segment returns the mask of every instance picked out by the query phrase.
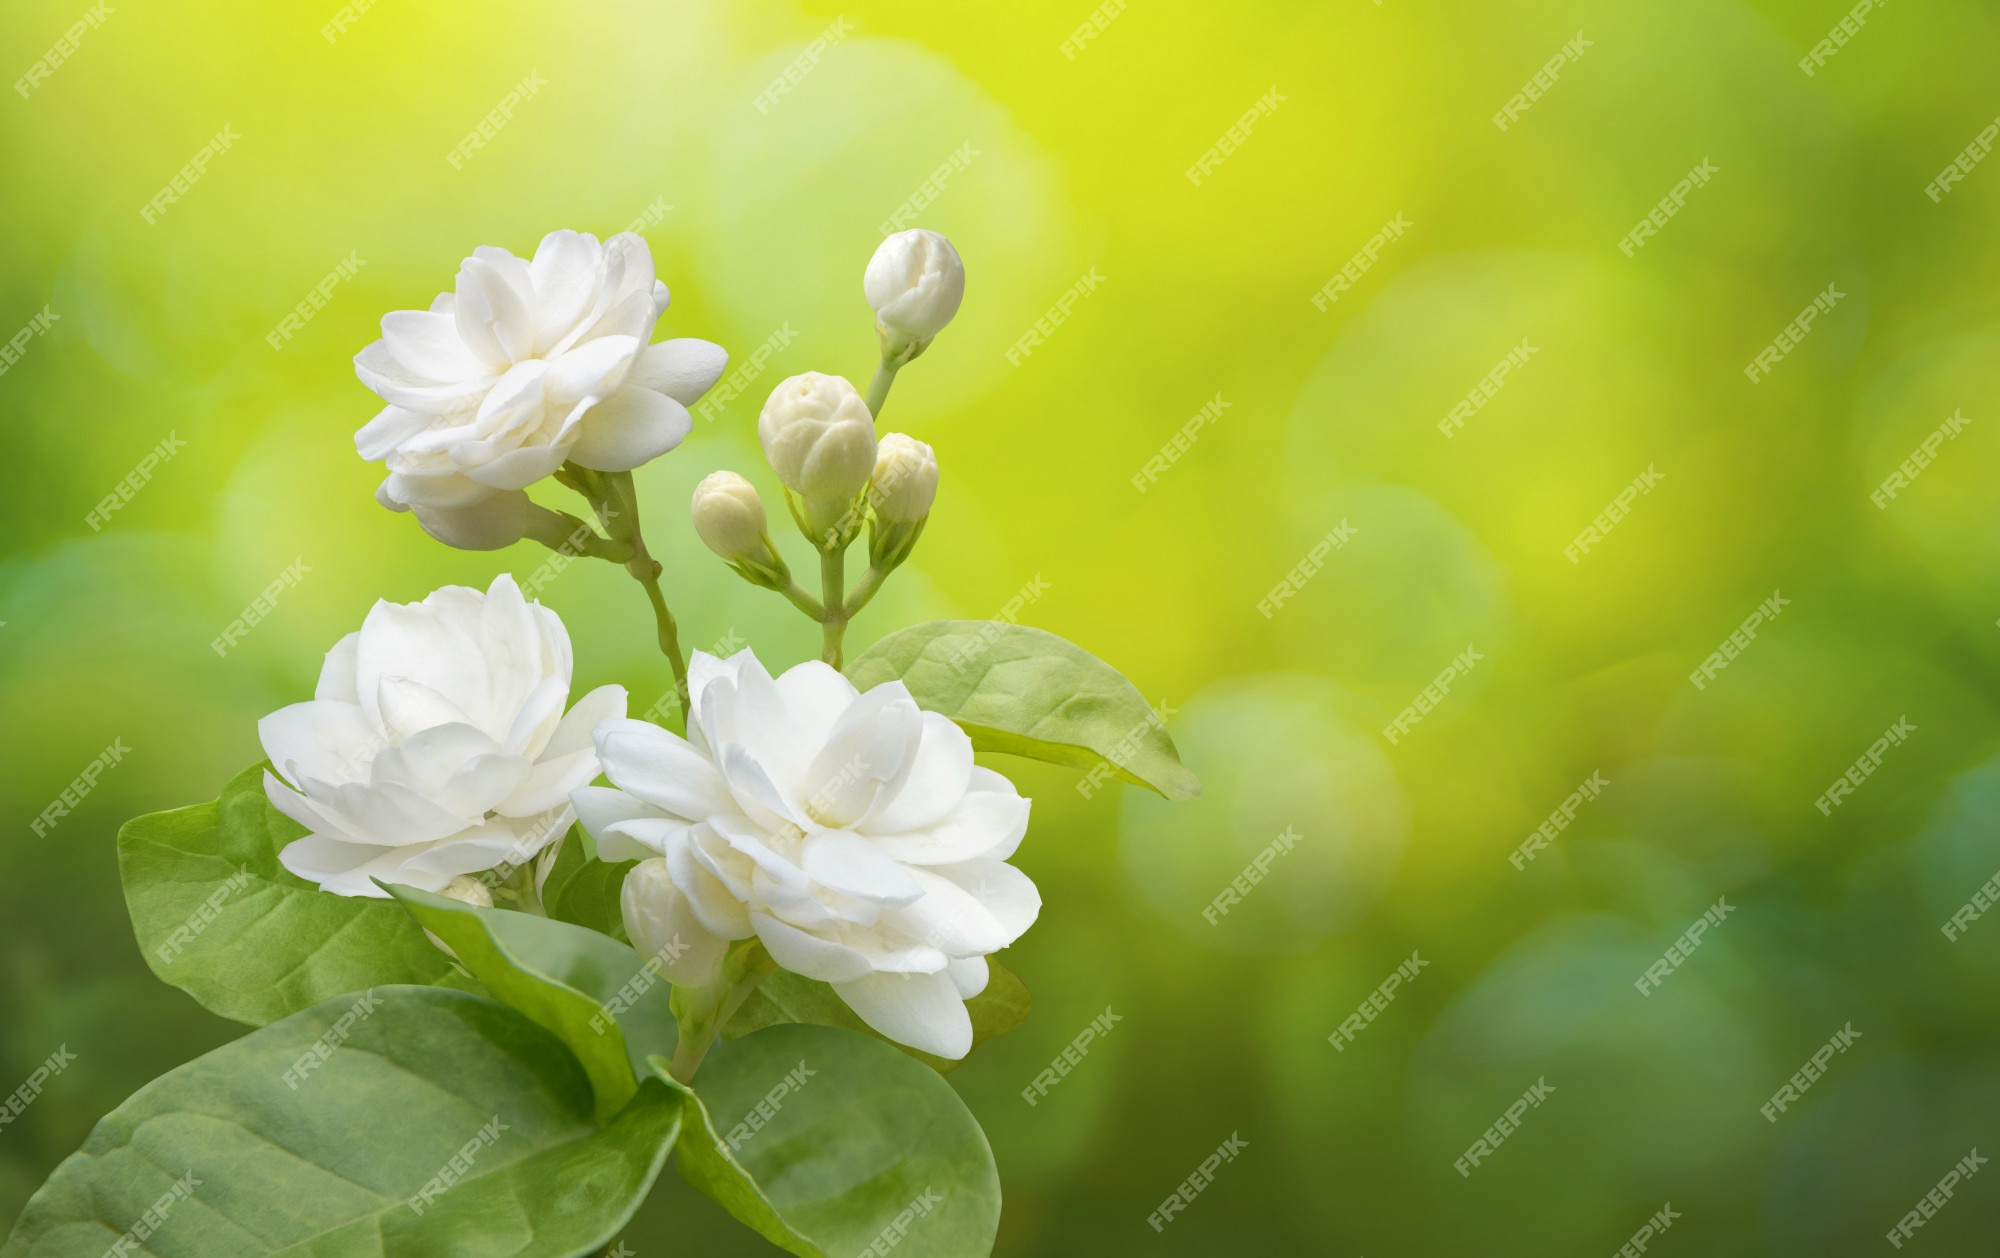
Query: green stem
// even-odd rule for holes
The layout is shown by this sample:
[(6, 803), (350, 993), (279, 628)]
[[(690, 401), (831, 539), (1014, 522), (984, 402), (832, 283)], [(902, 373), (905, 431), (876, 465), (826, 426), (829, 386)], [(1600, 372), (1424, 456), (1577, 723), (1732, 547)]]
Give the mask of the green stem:
[(842, 666), (842, 639), (848, 618), (844, 603), (844, 549), (836, 548), (821, 551), (821, 563), (824, 609), (821, 621), (823, 628), (823, 660), (837, 670)]
[(627, 570), (645, 589), (655, 615), (660, 649), (670, 662), (677, 693), (685, 700), (688, 690), (686, 666), (678, 640), (677, 623), (666, 602), (659, 581), (663, 566), (651, 557), (643, 538), (635, 486), (630, 471), (597, 475), (596, 479), (605, 492), (605, 503), (615, 513), (607, 523), (608, 532), (614, 522), (620, 526), (614, 534), (631, 545), (632, 555), (625, 565)]
[(863, 609), (885, 582), (888, 575), (887, 569), (872, 564), (855, 587), (845, 607), (845, 615), (850, 620)]
[(878, 419), (900, 365), (892, 363), (886, 356), (879, 363), (872, 380), (866, 402), (872, 416)]
[(778, 590), (811, 619), (823, 622), (825, 613), (822, 604), (794, 580), (789, 580), (788, 587)]
[(777, 967), (759, 940), (754, 937), (731, 946), (715, 985), (699, 988), (675, 987), (671, 1000), (678, 1025), (678, 1039), (668, 1073), (684, 1084), (690, 1083), (718, 1034), (758, 985)]

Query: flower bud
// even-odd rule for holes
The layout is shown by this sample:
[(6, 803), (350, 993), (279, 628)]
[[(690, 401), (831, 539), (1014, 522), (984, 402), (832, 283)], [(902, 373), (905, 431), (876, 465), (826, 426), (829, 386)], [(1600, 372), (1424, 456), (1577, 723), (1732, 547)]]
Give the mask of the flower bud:
[(866, 404), (850, 382), (840, 377), (810, 372), (783, 381), (771, 394), (761, 413), (758, 428), (761, 445), (780, 482), (804, 500), (806, 533), (817, 540), (836, 525), (873, 474), (876, 457), (874, 420)]
[(622, 918), (629, 938), (642, 957), (659, 962), (660, 971), (676, 986), (705, 987), (717, 981), (729, 942), (710, 933), (696, 917), (687, 898), (670, 879), (666, 859), (656, 857), (641, 861), (627, 874), (620, 896)]
[(934, 452), (929, 445), (900, 433), (883, 436), (879, 444), (870, 494), (878, 519), (893, 523), (914, 523), (928, 516), (936, 495), (939, 471)]
[(919, 354), (956, 314), (964, 295), (964, 269), (957, 252), (945, 237), (929, 230), (911, 229), (887, 237), (877, 249), (864, 272), (864, 293), (875, 314), (886, 357), (906, 360)]
[(727, 470), (714, 472), (698, 484), (693, 495), (691, 509), (695, 530), (707, 546), (726, 561), (736, 562), (751, 557), (760, 557), (767, 548), (764, 539), (767, 528), (766, 512), (754, 487), (739, 474)]

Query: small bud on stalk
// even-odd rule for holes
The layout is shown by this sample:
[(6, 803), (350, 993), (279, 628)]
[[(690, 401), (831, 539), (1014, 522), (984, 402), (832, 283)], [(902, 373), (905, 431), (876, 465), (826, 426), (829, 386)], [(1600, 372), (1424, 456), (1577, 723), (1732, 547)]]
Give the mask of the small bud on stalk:
[(780, 589), (790, 582), (789, 569), (769, 539), (767, 514), (754, 486), (739, 474), (727, 470), (713, 473), (696, 486), (690, 507), (694, 526), (703, 543), (748, 580), (768, 588)]
[(792, 508), (803, 532), (825, 551), (835, 550), (851, 540), (850, 507), (871, 477), (877, 458), (873, 416), (854, 386), (842, 377), (809, 372), (783, 381), (771, 394), (760, 415), (758, 433), (764, 452), (782, 484), (801, 501)]
[(914, 546), (935, 500), (939, 470), (934, 452), (929, 445), (897, 432), (882, 437), (868, 494), (874, 513), (870, 542), (870, 556), (873, 566), (887, 571), (902, 563)]
[(864, 294), (875, 313), (884, 362), (900, 366), (921, 354), (955, 315), (963, 298), (965, 274), (962, 262), (950, 242), (941, 234), (923, 229), (910, 229), (887, 237), (877, 249), (864, 272)]

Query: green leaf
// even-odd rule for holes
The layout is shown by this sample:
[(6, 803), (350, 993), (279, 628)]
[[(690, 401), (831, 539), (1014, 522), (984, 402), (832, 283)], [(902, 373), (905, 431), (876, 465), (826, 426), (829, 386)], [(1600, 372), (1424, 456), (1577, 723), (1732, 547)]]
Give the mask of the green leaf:
[(1178, 801), (1200, 795), (1200, 780), (1180, 762), (1170, 736), (1138, 690), (1111, 666), (1066, 640), (1036, 628), (999, 622), (929, 621), (888, 634), (850, 662), (845, 672), (863, 691), (893, 679), (903, 681), (921, 707), (949, 716), (969, 734), (976, 750), (1001, 752), (1119, 777)]
[(594, 929), (621, 941), (629, 942), (623, 923), (620, 897), (625, 877), (638, 861), (606, 863), (588, 851), (585, 834), (580, 825), (573, 825), (564, 840), (540, 893), (549, 917)]
[(625, 1105), (646, 1070), (644, 1055), (672, 1050), (675, 1039), (669, 1007), (671, 988), (635, 949), (587, 928), (511, 910), (478, 907), (406, 886), (383, 884), (416, 922), (442, 939), (494, 996), (558, 1037), (582, 1064), (597, 1095), (597, 1115), (600, 1122)]
[[(209, 1258), (426, 1258), (442, 1254), (503, 1254), (513, 1258), (562, 1258), (602, 1252), (642, 1203), (676, 1138), (681, 1105), (672, 1090), (651, 1079), (608, 1124), (592, 1122), (593, 1093), (578, 1063), (553, 1036), (507, 1007), (469, 994), (429, 987), (382, 987), (360, 997), (342, 996), (271, 1024), (154, 1080), (105, 1118), (30, 1200), (0, 1258), (97, 1258), (141, 1226), (151, 1234), (129, 1252)], [(455, 1156), (464, 1170), (447, 1186), (442, 1180)]]
[(946, 1081), (881, 1041), (833, 1027), (781, 1024), (713, 1049), (693, 1081), (700, 1105), (686, 1108), (678, 1158), (684, 1178), (773, 1242), (804, 1258), (820, 1254), (844, 1256), (893, 1245), (899, 1258), (986, 1258), (994, 1243), (1000, 1211), (1000, 1187), (990, 1148), (975, 1119)]
[[(941, 1058), (887, 1039), (871, 1028), (840, 998), (829, 984), (780, 969), (765, 979), (744, 1003), (721, 1032), (726, 1039), (736, 1039), (772, 1025), (799, 1023), (840, 1027), (878, 1038), (946, 1075), (963, 1063), (963, 1059)], [(980, 994), (966, 1002), (973, 1029), (973, 1048), (1024, 1023), (1031, 1006), (1029, 994), (1019, 978), (988, 956), (989, 981)]]
[(261, 763), (235, 776), (214, 802), (134, 818), (118, 835), (120, 872), (137, 942), (152, 972), (220, 1016), (261, 1026), (343, 993), (389, 984), (440, 984), (476, 989), (392, 901), (330, 895), (283, 869), (278, 851), (306, 831), (267, 802)]

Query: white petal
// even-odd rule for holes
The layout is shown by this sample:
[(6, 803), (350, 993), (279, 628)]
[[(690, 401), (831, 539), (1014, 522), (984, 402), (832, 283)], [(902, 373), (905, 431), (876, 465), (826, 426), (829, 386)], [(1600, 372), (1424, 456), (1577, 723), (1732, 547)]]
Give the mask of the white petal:
[(528, 816), (562, 806), (576, 789), (587, 785), (598, 776), (600, 767), (594, 747), (587, 746), (580, 750), (535, 762), (514, 791), (494, 806), (496, 812), (509, 817)]
[(717, 770), (681, 738), (649, 722), (620, 718), (601, 721), (595, 728), (595, 742), (605, 775), (618, 787), (675, 816), (694, 822), (718, 813), (737, 811), (734, 802)]
[(536, 297), (536, 353), (545, 354), (574, 329), (596, 296), (602, 264), (602, 250), (595, 237), (565, 229), (549, 233), (540, 243), (529, 268)]
[(969, 1014), (951, 978), (945, 973), (930, 974), (872, 974), (849, 981), (833, 981), (836, 992), (873, 1029), (892, 1040), (946, 1059), (962, 1059), (972, 1048), (972, 1029)]
[(859, 828), (896, 860), (915, 865), (949, 865), (981, 857), (1001, 861), (1013, 855), (1027, 830), (1031, 802), (1015, 793), (1011, 784), (999, 775), (976, 766), (972, 782), (981, 786), (983, 774), (997, 780), (1004, 789), (977, 789), (969, 791), (949, 815), (923, 830), (899, 834), (877, 833), (870, 824)]
[[(616, 856), (607, 854), (605, 837), (609, 828), (621, 822), (646, 818), (662, 818), (661, 811), (629, 794), (613, 788), (586, 786), (571, 791), (570, 802), (583, 829), (596, 841), (600, 859), (613, 862), (628, 859), (644, 859), (646, 852)], [(617, 835), (613, 847), (625, 852), (631, 845), (630, 840)]]
[(386, 407), (357, 431), (355, 441), (357, 452), (365, 461), (379, 461), (407, 440), (430, 427), (435, 417), (423, 412), (392, 405)]
[(313, 700), (279, 709), (258, 721), (258, 733), (266, 755), (282, 776), (296, 786), (308, 777), (331, 781), (365, 781), (369, 764), (382, 742), (363, 710), (356, 704), (334, 700)]
[(946, 970), (961, 997), (968, 1000), (980, 994), (990, 981), (990, 968), (984, 956), (964, 958), (956, 958), (950, 961)]
[(433, 538), (457, 549), (472, 551), (492, 551), (510, 546), (526, 538), (550, 511), (532, 502), (521, 490), (500, 490), (465, 506), (447, 508), (413, 503), (413, 510), (421, 527)]
[(504, 371), (508, 365), (528, 357), (534, 348), (533, 319), (527, 301), (492, 258), (479, 256), (478, 252), (462, 264), (456, 283), (457, 302), (454, 317), (460, 335), (468, 350), (494, 371)]
[(583, 467), (612, 472), (631, 470), (677, 447), (692, 428), (692, 418), (682, 404), (660, 393), (626, 384), (585, 413), (581, 434), (568, 456)]
[(694, 338), (676, 338), (651, 345), (641, 352), (625, 382), (661, 393), (686, 406), (691, 406), (718, 381), (728, 365), (728, 354), (721, 346)]
[(598, 402), (610, 396), (624, 380), (628, 367), (640, 348), (636, 339), (628, 337), (602, 337), (582, 344), (550, 362), (544, 387), (546, 396), (552, 404), (567, 406), (583, 400)]
[(625, 719), (628, 703), (627, 691), (620, 685), (608, 684), (594, 689), (582, 696), (556, 726), (542, 750), (543, 755), (564, 755), (576, 750), (594, 747), (594, 730), (604, 721)]
[[(562, 717), (562, 712), (568, 689), (567, 679), (559, 676), (547, 676), (535, 685), (519, 708), (512, 724), (500, 745), (507, 754), (524, 756), (532, 760), (545, 759), (544, 750)], [(514, 666), (524, 673), (538, 661), (523, 659)], [(532, 618), (524, 618), (531, 635), (533, 631)]]
[(900, 906), (910, 904), (924, 894), (924, 888), (904, 868), (864, 838), (850, 833), (831, 830), (808, 838), (802, 846), (800, 865), (804, 872), (815, 881), (838, 892), (882, 904)]
[(727, 951), (728, 941), (705, 929), (686, 897), (671, 881), (665, 860), (657, 857), (643, 861), (629, 872), (621, 890), (621, 912), (628, 936), (641, 957), (656, 963), (669, 981), (677, 985), (704, 987), (716, 982)]
[(382, 318), (383, 340), (390, 354), (415, 376), (442, 383), (491, 376), (487, 366), (464, 344), (452, 315), (415, 311), (396, 311)]
[(695, 827), (669, 839), (667, 859), (676, 884), (689, 898), (692, 909), (708, 930), (724, 938), (733, 939), (749, 938), (755, 932), (745, 904), (714, 871), (713, 861), (700, 859), (698, 837), (702, 827)]
[(523, 447), (509, 451), (478, 466), (466, 468), (466, 475), (480, 484), (499, 489), (523, 489), (545, 478), (557, 470), (569, 455), (569, 450), (562, 445), (548, 446), (539, 445)]
[(888, 833), (922, 830), (940, 821), (961, 803), (970, 784), (974, 762), (970, 737), (947, 717), (933, 711), (921, 713), (921, 738), (906, 777), (893, 795), (886, 792), (861, 828)]
[(360, 636), (357, 631), (344, 636), (326, 655), (315, 693), (315, 699), (358, 703), (358, 692), (356, 682), (356, 656)]
[(859, 979), (874, 972), (867, 957), (856, 949), (818, 937), (789, 925), (768, 914), (754, 911), (749, 914), (752, 926), (774, 960), (783, 968), (807, 977), (838, 984)]

